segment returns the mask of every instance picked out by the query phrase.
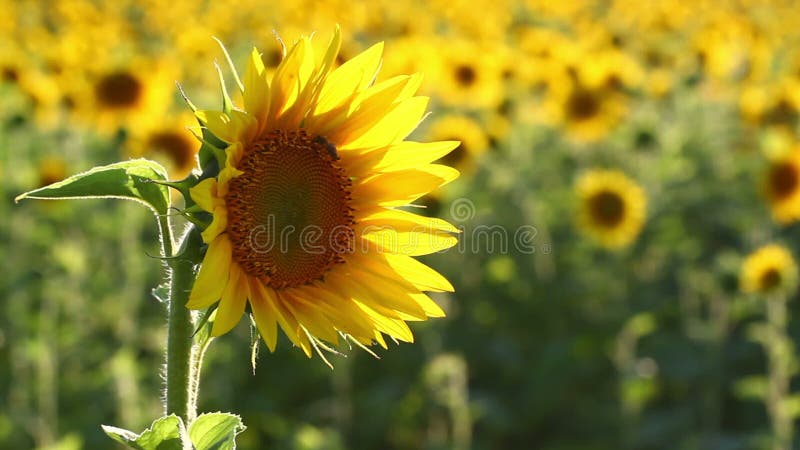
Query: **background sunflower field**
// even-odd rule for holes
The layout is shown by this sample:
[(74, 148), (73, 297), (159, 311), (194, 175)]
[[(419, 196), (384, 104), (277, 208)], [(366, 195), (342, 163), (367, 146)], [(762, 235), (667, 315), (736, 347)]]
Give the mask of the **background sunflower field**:
[(157, 233), (148, 210), (110, 201), (14, 203), (16, 195), (94, 166), (142, 156), (162, 162), (176, 180), (190, 172), (199, 145), (185, 126), (195, 125), (175, 83), (199, 106), (215, 108), (219, 92), (213, 64), (228, 65), (213, 36), (225, 43), (237, 65), (257, 45), (267, 68), (278, 66), (281, 44), (313, 31), (322, 46), (338, 23), (343, 29), (342, 62), (378, 41), (386, 41), (381, 77), (423, 71), (432, 111), (411, 137), (418, 140), (461, 140), (462, 146), (443, 160), (463, 172), (460, 179), (423, 201), (422, 213), (447, 219), (462, 230), (458, 246), (423, 260), (452, 280), (456, 293), (434, 296), (448, 317), (412, 325), (417, 341), (378, 352), (379, 360), (356, 348), (331, 358), (335, 371), (282, 344), (274, 355), (262, 350), (253, 373), (247, 325), (215, 341), (207, 356), (200, 410), (235, 410), (249, 427), (239, 438), (240, 448), (318, 450), (371, 449), (670, 449), (800, 449), (793, 427), (799, 414), (797, 256), (800, 251), (800, 5), (790, 0), (695, 1), (385, 0), (351, 2), (0, 0), (0, 299), (0, 449), (68, 450), (110, 448), (100, 422), (142, 429), (158, 414), (165, 315), (153, 291), (159, 283)]

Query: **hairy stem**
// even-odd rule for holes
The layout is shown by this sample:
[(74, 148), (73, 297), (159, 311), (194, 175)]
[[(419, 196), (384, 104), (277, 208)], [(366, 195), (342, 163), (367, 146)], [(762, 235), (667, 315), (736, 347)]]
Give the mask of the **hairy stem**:
[(195, 389), (198, 383), (199, 369), (193, 363), (195, 350), (193, 345), (192, 336), (194, 329), (194, 323), (191, 312), (185, 307), (195, 276), (194, 268), (195, 260), (191, 256), (198, 251), (192, 248), (192, 232), (186, 233), (176, 254), (168, 216), (160, 216), (159, 220), (162, 242), (162, 248), (166, 261), (169, 283), (167, 347), (166, 356), (166, 374), (165, 409), (166, 414), (177, 414), (187, 425), (196, 417), (196, 396)]

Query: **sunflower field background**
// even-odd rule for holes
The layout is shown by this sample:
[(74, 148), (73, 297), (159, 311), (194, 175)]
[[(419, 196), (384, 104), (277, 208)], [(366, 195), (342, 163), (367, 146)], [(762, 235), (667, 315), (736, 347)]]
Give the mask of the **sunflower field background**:
[(202, 378), (201, 410), (235, 410), (249, 427), (239, 438), (240, 448), (318, 450), (371, 449), (800, 449), (793, 428), (800, 411), (797, 345), (799, 334), (796, 258), (800, 251), (800, 13), (791, 0), (515, 1), (240, 2), (59, 0), (0, 1), (0, 343), (0, 449), (68, 450), (110, 448), (98, 424), (117, 423), (141, 430), (158, 414), (164, 329), (163, 307), (152, 293), (160, 281), (157, 234), (148, 210), (112, 201), (14, 203), (15, 196), (99, 164), (143, 156), (163, 162), (176, 180), (191, 171), (199, 144), (185, 128), (195, 123), (174, 82), (198, 105), (216, 107), (219, 89), (213, 64), (228, 65), (213, 36), (225, 43), (237, 63), (256, 45), (267, 68), (280, 61), (280, 44), (314, 31), (323, 44), (338, 23), (344, 31), (341, 62), (379, 41), (386, 41), (380, 78), (423, 71), (432, 112), (411, 137), (422, 140), (461, 140), (462, 146), (444, 159), (463, 176), (425, 200), (421, 213), (447, 219), (462, 230), (459, 246), (423, 259), (450, 279), (457, 292), (434, 296), (448, 317), (412, 325), (417, 341), (378, 352), (379, 360), (355, 347), (332, 359), (335, 370), (282, 344), (273, 355), (262, 346), (255, 372), (251, 364), (251, 337), (245, 324), (213, 343)]

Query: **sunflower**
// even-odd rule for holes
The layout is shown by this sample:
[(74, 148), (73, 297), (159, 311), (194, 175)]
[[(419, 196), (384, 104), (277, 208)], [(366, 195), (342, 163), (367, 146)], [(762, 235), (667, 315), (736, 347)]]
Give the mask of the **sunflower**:
[(128, 129), (148, 128), (158, 123), (164, 118), (172, 100), (176, 70), (167, 60), (150, 60), (143, 58), (134, 58), (124, 64), (110, 64), (91, 70), (88, 76), (88, 85), (76, 86), (72, 88), (77, 91), (73, 96), (77, 101), (75, 113), (80, 121), (87, 122), (96, 129), (104, 133), (113, 133), (123, 126)]
[(614, 75), (598, 70), (596, 74), (580, 62), (580, 54), (570, 57), (578, 61), (567, 64), (553, 64), (543, 80), (545, 84), (543, 90), (545, 94), (541, 108), (542, 119), (547, 123), (564, 128), (571, 138), (585, 142), (594, 142), (606, 136), (610, 130), (622, 120), (627, 110), (627, 97), (621, 89), (623, 80), (614, 81)]
[(338, 344), (341, 335), (363, 347), (376, 342), (386, 349), (385, 336), (410, 343), (414, 339), (406, 322), (444, 316), (444, 312), (423, 291), (453, 291), (451, 284), (434, 270), (412, 258), (456, 245), (455, 227), (442, 220), (424, 217), (399, 209), (458, 176), (456, 169), (432, 163), (458, 146), (452, 141), (421, 143), (403, 140), (424, 117), (428, 99), (414, 95), (422, 80), (419, 75), (399, 76), (374, 84), (384, 44), (377, 44), (333, 70), (341, 39), (338, 27), (323, 57), (315, 58), (310, 37), (302, 37), (287, 50), (270, 81), (259, 50), (253, 48), (243, 80), (236, 75), (244, 106), (227, 111), (196, 111), (200, 124), (228, 145), (218, 153), (221, 169), (216, 177), (205, 179), (190, 190), (192, 199), (214, 218), (201, 234), (208, 247), (186, 306), (193, 310), (217, 306), (211, 334), (218, 336), (230, 331), (239, 321), (248, 305), (254, 321), (271, 352), (276, 348), (278, 327), (309, 356), (327, 343)]
[(450, 105), (476, 109), (497, 107), (504, 100), (503, 73), (503, 63), (501, 53), (487, 51), (484, 47), (470, 41), (463, 40), (438, 47), (448, 50), (439, 60), (437, 86), (439, 90), (439, 100)]
[(580, 228), (598, 241), (602, 245), (608, 248), (619, 248), (628, 245), (636, 238), (642, 227), (645, 219), (646, 199), (644, 192), (637, 184), (621, 172), (613, 170), (591, 170), (579, 178), (576, 185), (576, 190), (579, 198), (580, 208), (578, 219)]
[(198, 141), (188, 127), (196, 123), (189, 113), (181, 115), (177, 118), (154, 124), (146, 128), (139, 128), (131, 130), (131, 137), (126, 144), (128, 156), (135, 158), (142, 157), (152, 158), (164, 163), (172, 179), (184, 179), (197, 165), (197, 155), (200, 145)]
[(480, 124), (470, 117), (458, 114), (448, 114), (432, 122), (427, 134), (428, 138), (432, 140), (451, 140), (460, 142), (457, 148), (442, 159), (443, 163), (456, 167), (462, 172), (471, 171), (474, 167), (476, 158), (485, 153), (489, 145), (487, 136)]
[(779, 223), (786, 224), (793, 222), (800, 218), (800, 147), (789, 152), (785, 152), (773, 157), (767, 170), (763, 185), (764, 194), (770, 206), (773, 218)]
[(796, 289), (798, 278), (798, 269), (795, 261), (791, 254), (785, 247), (773, 243), (762, 247), (748, 256), (742, 265), (740, 281), (742, 291), (749, 293), (772, 293), (781, 291), (788, 292)]

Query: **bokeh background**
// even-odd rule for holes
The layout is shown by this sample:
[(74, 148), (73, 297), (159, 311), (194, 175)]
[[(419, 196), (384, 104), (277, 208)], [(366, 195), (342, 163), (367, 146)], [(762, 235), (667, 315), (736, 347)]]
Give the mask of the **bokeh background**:
[[(66, 450), (112, 448), (100, 423), (141, 430), (160, 414), (162, 349), (165, 341), (165, 309), (150, 292), (160, 283), (156, 227), (150, 212), (132, 203), (106, 201), (13, 203), (16, 195), (97, 165), (142, 156), (163, 162), (176, 180), (188, 174), (198, 145), (184, 127), (194, 124), (174, 82), (200, 107), (218, 107), (219, 92), (215, 61), (227, 71), (225, 59), (212, 35), (225, 43), (238, 66), (255, 44), (269, 67), (281, 59), (275, 32), (287, 43), (312, 31), (322, 46), (338, 22), (345, 36), (340, 63), (379, 40), (387, 42), (381, 77), (423, 71), (432, 111), (411, 137), (422, 140), (460, 139), (463, 146), (445, 160), (463, 171), (460, 179), (423, 201), (424, 213), (448, 219), (463, 230), (461, 246), (423, 259), (453, 281), (456, 293), (435, 296), (448, 317), (411, 325), (418, 341), (377, 352), (380, 360), (358, 349), (344, 349), (347, 357), (331, 357), (335, 370), (293, 348), (285, 337), (273, 355), (262, 347), (253, 373), (247, 322), (211, 345), (202, 379), (201, 411), (237, 411), (249, 427), (240, 437), (240, 448), (318, 450), (369, 449), (792, 449), (791, 426), (800, 409), (798, 366), (793, 343), (800, 339), (794, 256), (799, 249), (800, 161), (797, 148), (800, 95), (800, 5), (791, 0), (683, 1), (408, 0), (263, 2), (44, 0), (0, 0), (0, 312), (0, 449)], [(749, 273), (756, 284), (743, 286), (740, 275), (746, 256), (765, 244), (779, 245), (784, 257), (764, 255)]]

